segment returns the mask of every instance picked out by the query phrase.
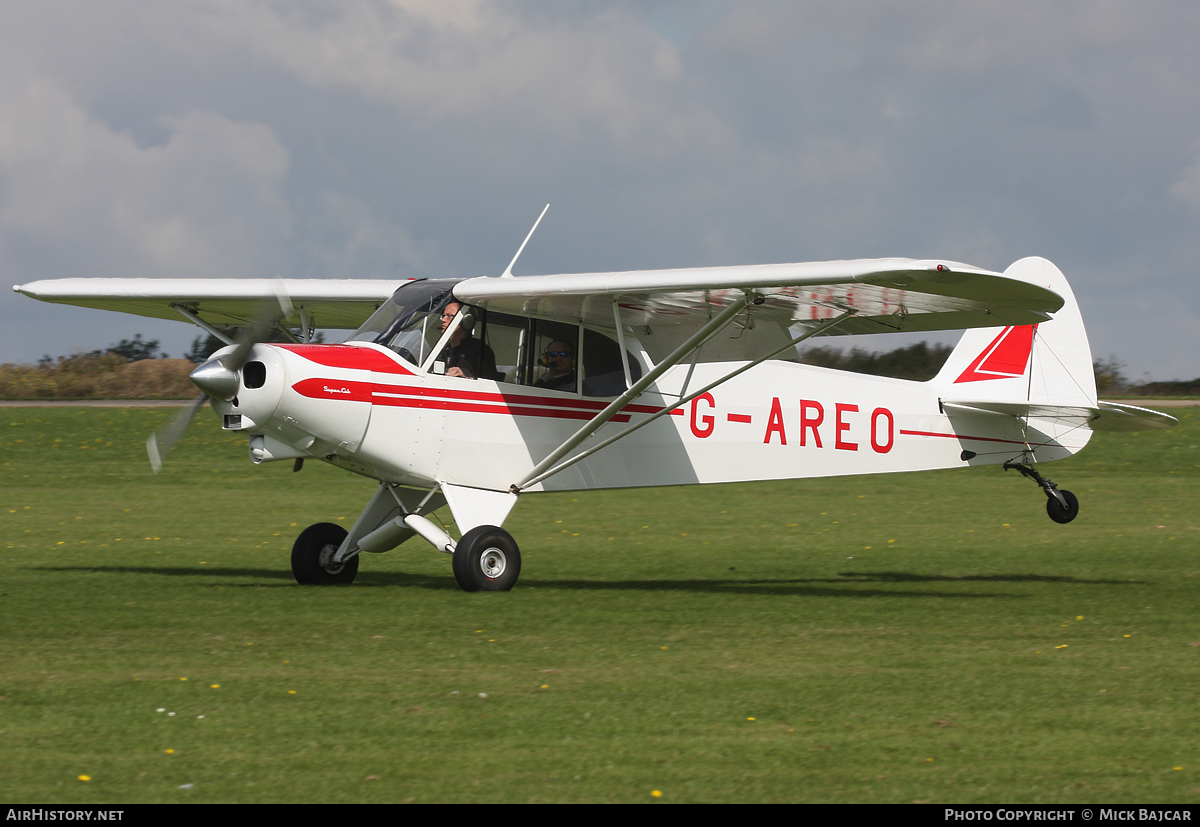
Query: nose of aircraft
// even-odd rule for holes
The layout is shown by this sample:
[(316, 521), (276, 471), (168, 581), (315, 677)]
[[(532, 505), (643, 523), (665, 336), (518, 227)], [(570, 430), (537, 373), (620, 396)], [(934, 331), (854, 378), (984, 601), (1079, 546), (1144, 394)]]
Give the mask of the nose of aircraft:
[(237, 372), (226, 367), (218, 357), (212, 357), (190, 373), (190, 380), (207, 395), (219, 400), (230, 401), (236, 396), (239, 388), (239, 378)]

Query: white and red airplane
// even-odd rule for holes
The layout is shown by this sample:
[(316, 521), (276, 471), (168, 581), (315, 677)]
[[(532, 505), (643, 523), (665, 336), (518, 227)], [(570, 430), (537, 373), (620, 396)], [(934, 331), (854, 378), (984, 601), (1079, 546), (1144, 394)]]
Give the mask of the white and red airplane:
[[(380, 482), (352, 529), (321, 522), (302, 531), (292, 550), (292, 570), (300, 584), (350, 583), (356, 576), (361, 552), (382, 553), (417, 535), (452, 557), (455, 579), (464, 590), (508, 590), (516, 583), (521, 563), (517, 542), (501, 527), (521, 493), (820, 477), (992, 465), (1018, 470), (1042, 487), (1051, 519), (1068, 523), (1079, 512), (1077, 498), (1041, 475), (1037, 466), (1081, 451), (1095, 429), (1132, 430), (1176, 424), (1167, 414), (1097, 400), (1089, 342), (1072, 291), (1057, 267), (1042, 258), (1026, 258), (999, 274), (955, 262), (896, 259), (519, 277), (457, 279), (408, 281), (71, 279), (35, 282), (13, 288), (36, 299), (191, 321), (230, 344), (190, 374), (203, 393), (191, 410), (148, 443), (155, 469), (205, 399), (221, 415), (224, 430), (246, 433), (253, 462), (318, 459)], [(968, 329), (939, 374), (927, 383), (867, 376), (800, 364), (795, 345), (811, 336)], [(317, 327), (355, 329), (343, 345), (312, 344)], [(427, 515), (447, 503), (461, 538), (456, 541)], [(288, 331), (295, 344), (261, 343), (268, 324)]]

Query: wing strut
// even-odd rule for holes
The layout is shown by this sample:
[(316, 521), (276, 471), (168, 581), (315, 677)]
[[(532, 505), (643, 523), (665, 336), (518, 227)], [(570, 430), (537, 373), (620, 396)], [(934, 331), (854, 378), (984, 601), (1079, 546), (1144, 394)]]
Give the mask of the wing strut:
[(809, 329), (796, 338), (716, 380), (699, 390), (662, 409), (636, 424), (569, 459), (547, 470), (539, 472), (535, 467), (533, 474), (521, 483), (521, 487), (527, 487), (537, 483), (563, 470), (625, 437), (727, 381), (811, 337), (825, 332), (856, 313), (855, 309), (848, 309), (838, 316), (817, 327)]
[(236, 340), (201, 318), (193, 312), (182, 306), (177, 304), (170, 305), (179, 313), (192, 323), (200, 327), (214, 337), (228, 345), (236, 344)]
[[(627, 350), (624, 335), (624, 326), (621, 319), (619, 299), (614, 298), (612, 304), (618, 347), (621, 354), (627, 354)], [(628, 356), (626, 355), (621, 358), (626, 387), (628, 388), (633, 385)]]
[(752, 301), (760, 301), (761, 297), (749, 290), (744, 290), (743, 296), (709, 321), (651, 370), (552, 452), (534, 467), (526, 477), (509, 488), (514, 493), (518, 493), (534, 479), (541, 479), (544, 472), (585, 439), (590, 436), (632, 400), (637, 397), (666, 371), (681, 361), (691, 350), (704, 342), (722, 328)]

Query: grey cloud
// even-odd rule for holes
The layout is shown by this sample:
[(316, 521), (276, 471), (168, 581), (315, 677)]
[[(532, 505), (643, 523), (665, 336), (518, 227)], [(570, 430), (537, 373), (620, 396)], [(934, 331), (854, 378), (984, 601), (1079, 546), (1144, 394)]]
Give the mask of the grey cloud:
[[(0, 265), (13, 281), (72, 275), (282, 274), (300, 276), (474, 275), (500, 272), (544, 202), (554, 206), (516, 269), (528, 273), (900, 255), (945, 257), (999, 269), (1031, 253), (1054, 259), (1073, 281), (1097, 354), (1114, 354), (1160, 378), (1200, 376), (1190, 331), (1200, 328), (1200, 291), (1191, 275), (1200, 247), (1200, 86), (1200, 10), (1181, 2), (755, 2), (404, 2), (278, 3), (231, 0), (161, 4), (47, 1), (0, 7)], [(148, 328), (134, 318), (71, 315), (9, 295), (0, 299), (4, 361), (65, 351), (54, 329), (67, 323), (88, 349)], [(32, 80), (45, 91), (35, 106), (15, 92)], [(1168, 306), (1169, 325), (1153, 321)]]
[(161, 146), (140, 148), (128, 134), (117, 133), (97, 121), (46, 78), (32, 77), (0, 88), (0, 177), (4, 198), (0, 208), (0, 238), (39, 245), (66, 270), (72, 261), (87, 262), (88, 275), (170, 276), (251, 275), (272, 263), (279, 266), (278, 251), (288, 232), (288, 205), (279, 192), (288, 167), (287, 150), (260, 124), (238, 124), (214, 112), (191, 112), (182, 117), (162, 119), (170, 138)]

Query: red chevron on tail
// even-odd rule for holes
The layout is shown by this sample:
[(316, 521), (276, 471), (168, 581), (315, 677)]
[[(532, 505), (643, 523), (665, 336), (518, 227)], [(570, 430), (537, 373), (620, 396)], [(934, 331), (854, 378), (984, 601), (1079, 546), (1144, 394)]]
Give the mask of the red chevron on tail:
[(1032, 349), (1035, 324), (1015, 327), (1011, 326), (1005, 328), (970, 364), (954, 382), (958, 383), (1018, 377), (1025, 373)]

